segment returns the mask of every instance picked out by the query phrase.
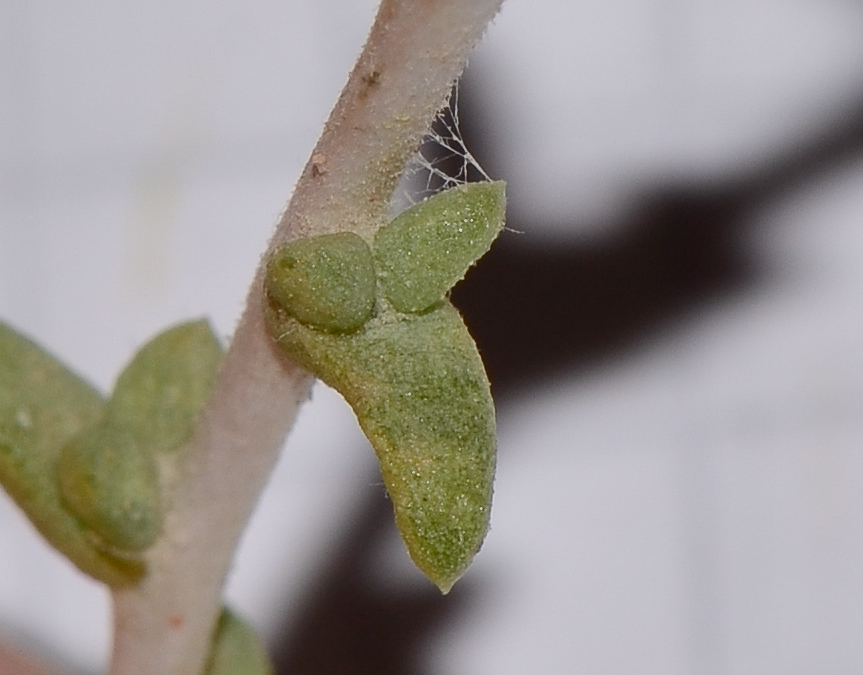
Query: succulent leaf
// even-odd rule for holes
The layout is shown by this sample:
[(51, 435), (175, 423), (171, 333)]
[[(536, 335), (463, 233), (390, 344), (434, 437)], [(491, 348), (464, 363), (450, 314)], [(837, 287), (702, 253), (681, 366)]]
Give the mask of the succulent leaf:
[(98, 422), (104, 411), (103, 398), (86, 382), (36, 344), (8, 326), (0, 325), (0, 482), (44, 537), (83, 571), (113, 586), (129, 585), (140, 579), (146, 569), (140, 561), (116, 556), (95, 545), (76, 517), (66, 508), (59, 492), (56, 476), (62, 448), (77, 435)]
[(505, 219), (505, 182), (499, 181), (467, 184), (441, 192), (409, 208), (377, 232), (374, 245), (376, 261), (384, 295), (398, 311), (408, 313), (423, 311), (442, 299), (455, 283), (462, 279), (469, 267), (487, 251), (502, 229)]
[(280, 306), (302, 323), (333, 333), (347, 333), (358, 329), (371, 318), (374, 309), (376, 278), (371, 250), (366, 242), (356, 234), (343, 232), (298, 240), (279, 247), (268, 261), (269, 292)]
[[(350, 242), (360, 251), (369, 248), (357, 235), (328, 235), (299, 240), (277, 250), (268, 263), (266, 312), (270, 333), (288, 356), (344, 395), (380, 459), (384, 480), (394, 505), (396, 521), (414, 561), (445, 594), (466, 570), (488, 531), (496, 457), (495, 413), (488, 380), (479, 353), (458, 312), (444, 296), (487, 249), (503, 227), (505, 206), (504, 182), (470, 184), (446, 191), (410, 209), (379, 230), (374, 241), (374, 259), (360, 264), (332, 261), (352, 258), (333, 254), (329, 241)], [(347, 321), (330, 319), (362, 305)], [(375, 300), (375, 291), (383, 295), (384, 303)]]
[(494, 408), (484, 368), (475, 346), (457, 311), (446, 301), (435, 310), (400, 321), (371, 322), (363, 330), (343, 337), (312, 330), (275, 309), (270, 312), (271, 328), (285, 352), (346, 398), (380, 459), (384, 480), (394, 505), (396, 520), (413, 560), (445, 593), (465, 571), (482, 543), (489, 522), (496, 449)]
[(246, 624), (239, 616), (227, 608), (223, 608), (216, 627), (210, 659), (205, 675), (272, 675), (273, 670), (264, 644), (251, 627)]
[(162, 496), (164, 478), (159, 471), (177, 459), (172, 455), (190, 440), (200, 410), (208, 399), (222, 360), (221, 347), (208, 322), (201, 320), (175, 326), (158, 335), (140, 349), (118, 378), (113, 395), (107, 403), (100, 423), (78, 435), (64, 448), (58, 467), (57, 477), (66, 506), (73, 512), (98, 546), (119, 555), (136, 554), (151, 546), (161, 533), (164, 518)]

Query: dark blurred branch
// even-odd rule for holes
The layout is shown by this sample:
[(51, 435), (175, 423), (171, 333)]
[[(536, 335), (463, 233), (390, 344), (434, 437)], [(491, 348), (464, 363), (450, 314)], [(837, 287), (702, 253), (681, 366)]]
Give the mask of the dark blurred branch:
[[(509, 227), (527, 234), (506, 233), (453, 294), (482, 350), (497, 396), (505, 396), (540, 379), (614, 361), (708, 303), (752, 288), (761, 278), (760, 266), (748, 251), (747, 238), (757, 209), (863, 152), (863, 102), (828, 127), (818, 129), (773, 160), (728, 182), (697, 187), (671, 185), (646, 194), (641, 207), (614, 228), (615, 234), (590, 243), (536, 244), (530, 233), (534, 223), (509, 222)], [(405, 594), (369, 580), (362, 572), (393, 525), (390, 505), (377, 490), (356, 508), (357, 522), (336, 549), (306, 595), (306, 602), (289, 619), (278, 653), (279, 671), (285, 675), (422, 675), (421, 646), (439, 626), (464, 609), (464, 603), (452, 603), (472, 580), (469, 574), (445, 600), (432, 593)], [(470, 86), (461, 86), (461, 130), (468, 147), (479, 158), (490, 141), (481, 134), (481, 98), (472, 99)]]

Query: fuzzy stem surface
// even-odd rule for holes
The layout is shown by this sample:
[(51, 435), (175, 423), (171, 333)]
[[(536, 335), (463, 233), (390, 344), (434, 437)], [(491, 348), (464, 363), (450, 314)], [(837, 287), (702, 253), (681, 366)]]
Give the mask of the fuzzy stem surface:
[[(257, 271), (248, 296), (247, 305), (229, 349), (216, 388), (186, 452), (187, 461), (170, 494), (165, 534), (147, 555), (152, 571), (139, 586), (113, 593), (115, 638), (111, 675), (200, 675), (205, 667), (213, 629), (222, 601), (222, 588), (242, 531), (272, 470), (300, 405), (308, 398), (313, 378), (282, 355), (269, 337), (264, 323), (263, 267)], [(264, 257), (278, 244), (296, 238), (350, 229), (367, 238), (386, 221), (390, 199), (403, 170), (464, 67), (469, 54), (503, 0), (383, 0), (369, 38), (303, 172)]]

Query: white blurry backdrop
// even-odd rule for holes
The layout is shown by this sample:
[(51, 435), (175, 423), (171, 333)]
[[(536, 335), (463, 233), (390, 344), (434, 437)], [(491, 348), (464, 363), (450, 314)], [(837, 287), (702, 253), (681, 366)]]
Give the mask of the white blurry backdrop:
[[(689, 675), (859, 673), (863, 664), (863, 144), (748, 211), (744, 244), (762, 276), (745, 291), (698, 307), (620, 356), (587, 369), (562, 370), (506, 397), (500, 407), (500, 461), (492, 531), (468, 578), (477, 583), (470, 603), (425, 644), (426, 672), (513, 675), (526, 672)], [(260, 252), (366, 35), (376, 9), (373, 0), (78, 3), (0, 0), (0, 317), (35, 337), (106, 390), (135, 347), (167, 324), (206, 314), (225, 337), (230, 334)], [(509, 0), (472, 61), (473, 108), (482, 112), (486, 169), (509, 182), (511, 212), (524, 246), (602, 243), (656, 186), (742, 184), (776, 158), (841, 125), (863, 100), (863, 5), (853, 0)], [(365, 490), (379, 480), (349, 410), (335, 394), (318, 385), (293, 435), (239, 554), (228, 596), (274, 642)], [(7, 498), (0, 499), (0, 636), (43, 649), (79, 672), (99, 672), (109, 644), (107, 596), (44, 546)], [(424, 585), (396, 543), (380, 563), (388, 584)]]

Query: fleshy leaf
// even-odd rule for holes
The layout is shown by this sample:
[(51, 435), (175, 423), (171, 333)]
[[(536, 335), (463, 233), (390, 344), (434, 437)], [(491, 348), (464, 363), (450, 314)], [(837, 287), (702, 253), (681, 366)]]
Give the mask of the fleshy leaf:
[(275, 299), (282, 308), (301, 322), (329, 332), (344, 333), (357, 330), (371, 317), (375, 303), (376, 275), (371, 251), (367, 243), (355, 233), (343, 232), (298, 240), (279, 247), (268, 260), (268, 278), (273, 280), (270, 287)]
[(140, 561), (118, 557), (95, 546), (74, 516), (64, 506), (57, 485), (57, 466), (62, 447), (83, 430), (98, 422), (104, 407), (102, 398), (92, 387), (32, 341), (5, 325), (0, 325), (0, 482), (46, 539), (83, 571), (113, 586), (122, 586), (136, 582), (144, 574), (144, 566)]
[(381, 461), (383, 477), (394, 506), (397, 523), (414, 562), (446, 593), (466, 570), (483, 541), (489, 523), (496, 450), (494, 405), (483, 365), (474, 343), (456, 310), (447, 300), (430, 312), (396, 320), (376, 319), (354, 334), (338, 336), (308, 328), (272, 305), (269, 312), (271, 331), (287, 354), (346, 397)]
[(224, 608), (217, 624), (210, 661), (205, 675), (272, 675), (273, 671), (264, 645), (253, 629), (228, 608)]
[(442, 299), (455, 283), (462, 279), (469, 267), (487, 251), (503, 227), (505, 218), (505, 182), (499, 181), (467, 184), (441, 192), (403, 212), (376, 233), (374, 245), (376, 262), (384, 295), (399, 312), (413, 313), (423, 311)]
[(199, 412), (209, 398), (223, 358), (223, 350), (208, 321), (198, 320), (175, 326), (159, 334), (143, 347), (119, 376), (113, 393), (107, 404), (106, 417), (113, 426), (123, 428), (141, 444), (156, 452), (171, 452), (183, 446), (191, 438)]
[(94, 542), (107, 550), (124, 555), (138, 553), (153, 544), (161, 533), (164, 515), (161, 496), (163, 479), (159, 473), (175, 459), (171, 455), (190, 440), (200, 410), (208, 399), (222, 360), (222, 350), (208, 322), (201, 320), (176, 326), (156, 336), (139, 351), (118, 378), (113, 395), (107, 403), (102, 421), (75, 438), (63, 450), (58, 469), (58, 479), (65, 504), (92, 534)]
[[(487, 249), (503, 228), (505, 212), (504, 182), (469, 184), (443, 192), (407, 210), (377, 232), (374, 242), (374, 268), (383, 302), (367, 300), (364, 311), (352, 319), (350, 332), (318, 320), (331, 304), (317, 289), (346, 288), (359, 277), (355, 269), (345, 274), (349, 266), (310, 264), (311, 256), (291, 256), (288, 266), (278, 261), (284, 250), (280, 248), (269, 262), (266, 287), (269, 302), (266, 313), (271, 334), (288, 356), (341, 393), (352, 407), (381, 462), (383, 476), (394, 505), (396, 521), (415, 563), (446, 593), (468, 567), (488, 530), (496, 452), (494, 407), (485, 370), (474, 343), (455, 308), (446, 299), (446, 293)], [(321, 253), (323, 236), (294, 242), (295, 250)], [(295, 267), (314, 268), (314, 283), (296, 283)], [(297, 309), (296, 288), (301, 289), (304, 317)], [(312, 278), (303, 270), (300, 279)]]
[(161, 533), (163, 520), (160, 480), (155, 456), (139, 443), (126, 429), (114, 427), (109, 423), (102, 423), (76, 437), (61, 453), (58, 475), (61, 494), (66, 504), (87, 528), (96, 535), (95, 542), (108, 550), (119, 553), (140, 552), (152, 545)]

